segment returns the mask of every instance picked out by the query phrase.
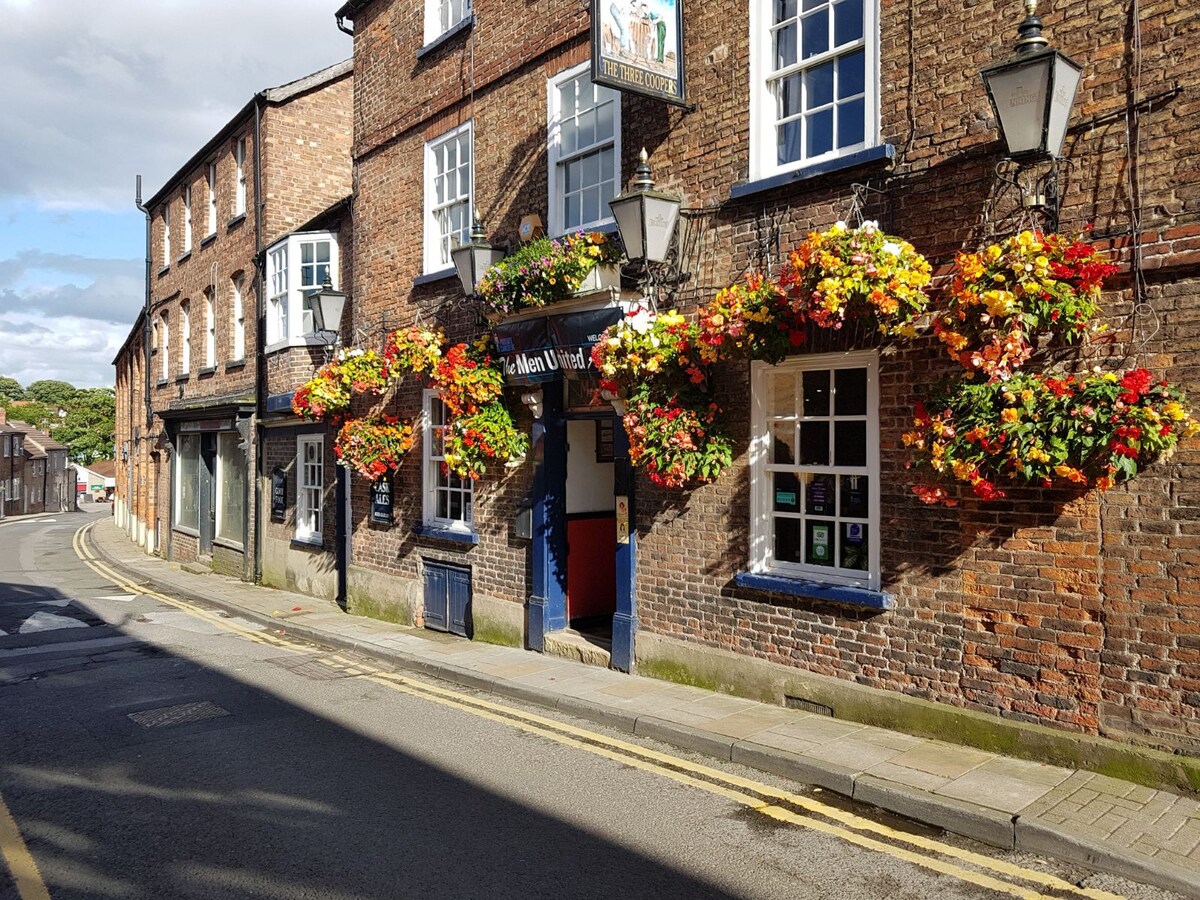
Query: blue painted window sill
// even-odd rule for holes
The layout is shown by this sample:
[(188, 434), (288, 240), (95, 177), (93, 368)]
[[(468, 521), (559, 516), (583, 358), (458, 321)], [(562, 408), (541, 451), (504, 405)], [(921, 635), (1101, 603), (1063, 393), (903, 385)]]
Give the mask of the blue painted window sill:
[(475, 17), (473, 13), (461, 20), (418, 50), (415, 55), (419, 59), (441, 47), (460, 33), (472, 27), (475, 21)]
[(771, 574), (742, 572), (735, 575), (735, 582), (738, 586), (843, 604), (881, 610), (895, 609), (895, 596), (885, 592)]
[(434, 526), (420, 525), (414, 525), (412, 529), (415, 534), (425, 537), (472, 545), (476, 545), (480, 542), (478, 535), (474, 532), (467, 532), (448, 529)]
[(856, 153), (753, 181), (734, 184), (730, 191), (730, 199), (736, 199), (777, 188), (802, 182), (835, 172), (853, 168), (884, 160), (891, 161), (895, 155), (895, 146), (885, 143)]
[(457, 272), (455, 268), (452, 267), (445, 269), (417, 276), (413, 280), (413, 286), (419, 286), (432, 283), (450, 278), (457, 278)]

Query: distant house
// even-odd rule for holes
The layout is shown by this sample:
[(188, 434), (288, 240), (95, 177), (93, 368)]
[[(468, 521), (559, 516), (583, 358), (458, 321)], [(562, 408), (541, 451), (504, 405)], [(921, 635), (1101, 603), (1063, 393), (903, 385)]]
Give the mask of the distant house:
[(116, 460), (98, 460), (87, 465), (77, 464), (76, 471), (77, 491), (93, 500), (107, 501), (111, 499), (116, 487)]

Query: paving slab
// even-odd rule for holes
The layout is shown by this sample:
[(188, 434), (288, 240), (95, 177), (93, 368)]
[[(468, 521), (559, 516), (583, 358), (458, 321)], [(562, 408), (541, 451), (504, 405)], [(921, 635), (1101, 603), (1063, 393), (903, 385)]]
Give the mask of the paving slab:
[(1055, 786), (1038, 780), (1028, 779), (1004, 773), (1003, 769), (994, 768), (993, 764), (1005, 762), (1001, 760), (992, 760), (939, 788), (934, 792), (939, 795), (965, 801), (1000, 811), (1015, 814), (1049, 792)]
[(930, 741), (895, 756), (890, 761), (894, 765), (906, 767), (952, 779), (958, 778), (988, 761), (997, 758), (993, 754), (934, 741)]

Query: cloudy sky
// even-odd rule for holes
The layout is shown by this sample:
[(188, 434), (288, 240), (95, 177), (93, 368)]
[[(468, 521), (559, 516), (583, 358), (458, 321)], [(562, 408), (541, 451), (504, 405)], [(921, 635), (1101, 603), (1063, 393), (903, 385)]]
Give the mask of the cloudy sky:
[(352, 55), (351, 38), (335, 28), (334, 15), (340, 0), (0, 0), (0, 34), (5, 35), (0, 60), (0, 373), (27, 385), (38, 379), (63, 379), (80, 388), (113, 384), (112, 361), (128, 333), (144, 298), (145, 219), (134, 207), (135, 175), (143, 175), (143, 197), (149, 197), (258, 91), (290, 81)]

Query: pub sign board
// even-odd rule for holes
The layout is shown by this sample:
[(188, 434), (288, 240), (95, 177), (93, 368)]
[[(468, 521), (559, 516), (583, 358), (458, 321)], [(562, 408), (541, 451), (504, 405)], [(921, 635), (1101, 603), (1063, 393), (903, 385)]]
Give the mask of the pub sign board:
[(683, 35), (683, 0), (591, 0), (592, 81), (620, 90), (644, 95), (678, 105), (687, 106), (684, 90)]
[(271, 521), (276, 522), (284, 522), (286, 518), (287, 502), (287, 474), (282, 468), (275, 468), (271, 477)]
[(387, 525), (392, 525), (394, 521), (393, 516), (393, 487), (391, 478), (386, 476), (374, 482), (371, 489), (370, 521), (374, 524)]

